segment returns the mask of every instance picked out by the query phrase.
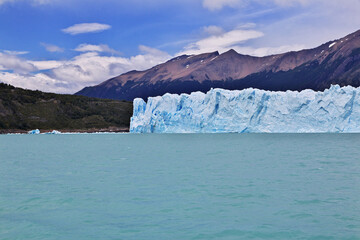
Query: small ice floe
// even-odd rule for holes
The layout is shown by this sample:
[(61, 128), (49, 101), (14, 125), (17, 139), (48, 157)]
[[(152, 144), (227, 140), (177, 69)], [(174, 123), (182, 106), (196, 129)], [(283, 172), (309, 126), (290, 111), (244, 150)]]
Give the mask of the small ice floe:
[(56, 130), (54, 130), (50, 132), (46, 132), (45, 134), (61, 134), (61, 132)]
[(199, 61), (202, 63), (205, 61), (203, 60)]
[(186, 65), (187, 70), (189, 67), (189, 65)]
[(32, 130), (28, 132), (28, 134), (35, 135), (40, 134), (40, 130), (38, 129), (34, 129), (36, 130)]
[(330, 48), (334, 46), (337, 42), (335, 42), (331, 44), (330, 43), (329, 48)]

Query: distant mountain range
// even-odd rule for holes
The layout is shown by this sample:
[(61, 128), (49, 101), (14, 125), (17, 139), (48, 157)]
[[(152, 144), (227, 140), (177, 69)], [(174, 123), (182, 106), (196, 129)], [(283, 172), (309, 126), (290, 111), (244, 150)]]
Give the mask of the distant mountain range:
[(338, 84), (342, 86), (350, 85), (356, 87), (360, 87), (360, 30), (343, 38), (325, 43), (317, 48), (263, 57), (256, 57), (240, 54), (233, 50), (220, 54), (216, 52), (197, 55), (182, 55), (145, 71), (132, 71), (106, 81), (96, 86), (85, 88), (75, 94), (93, 97), (126, 100), (132, 100), (137, 97), (145, 99), (150, 96), (162, 95), (166, 93), (188, 93), (196, 91), (207, 92), (210, 88), (239, 89), (239, 90), (251, 87), (261, 89), (278, 91), (311, 89), (320, 91), (329, 88), (331, 84)]

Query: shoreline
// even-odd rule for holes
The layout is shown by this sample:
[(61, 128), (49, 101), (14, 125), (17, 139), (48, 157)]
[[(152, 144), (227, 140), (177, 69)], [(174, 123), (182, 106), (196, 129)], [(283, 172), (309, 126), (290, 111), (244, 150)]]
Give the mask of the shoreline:
[[(100, 128), (80, 129), (39, 129), (41, 134), (46, 133), (50, 133), (54, 130), (58, 131), (63, 134), (70, 133), (97, 133), (127, 133), (131, 132), (129, 127), (123, 128), (111, 127), (109, 128)], [(28, 134), (29, 131), (34, 130), (34, 129), (29, 130), (13, 129), (0, 129), (0, 135), (15, 134)]]

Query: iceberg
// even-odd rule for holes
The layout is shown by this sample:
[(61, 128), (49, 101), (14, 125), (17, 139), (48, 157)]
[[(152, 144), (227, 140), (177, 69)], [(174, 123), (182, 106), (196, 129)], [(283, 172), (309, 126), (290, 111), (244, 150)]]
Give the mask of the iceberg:
[(53, 135), (56, 134), (61, 134), (61, 132), (56, 130), (54, 130), (50, 132), (46, 132), (45, 134)]
[(40, 130), (38, 129), (34, 129), (36, 130), (32, 130), (28, 132), (28, 134), (33, 135), (35, 135), (40, 134)]
[(231, 132), (242, 133), (309, 133), (338, 132), (360, 132), (360, 89), (349, 86), (345, 87), (334, 85), (322, 92), (317, 92), (312, 90), (277, 92), (267, 91), (249, 88), (241, 91), (237, 90), (233, 91), (221, 89), (212, 89), (206, 93), (196, 92), (190, 94), (166, 94), (162, 96), (148, 98), (147, 104), (143, 99), (134, 99), (133, 113), (130, 126), (130, 132), (135, 133), (227, 133)]

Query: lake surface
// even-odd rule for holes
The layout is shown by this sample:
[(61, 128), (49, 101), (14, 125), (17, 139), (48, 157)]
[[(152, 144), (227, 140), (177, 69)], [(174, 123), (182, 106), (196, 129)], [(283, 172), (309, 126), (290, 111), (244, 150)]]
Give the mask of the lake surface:
[(0, 135), (0, 239), (165, 239), (169, 240), (182, 239), (360, 239), (360, 134), (199, 134), (169, 135), (94, 134), (90, 135)]

